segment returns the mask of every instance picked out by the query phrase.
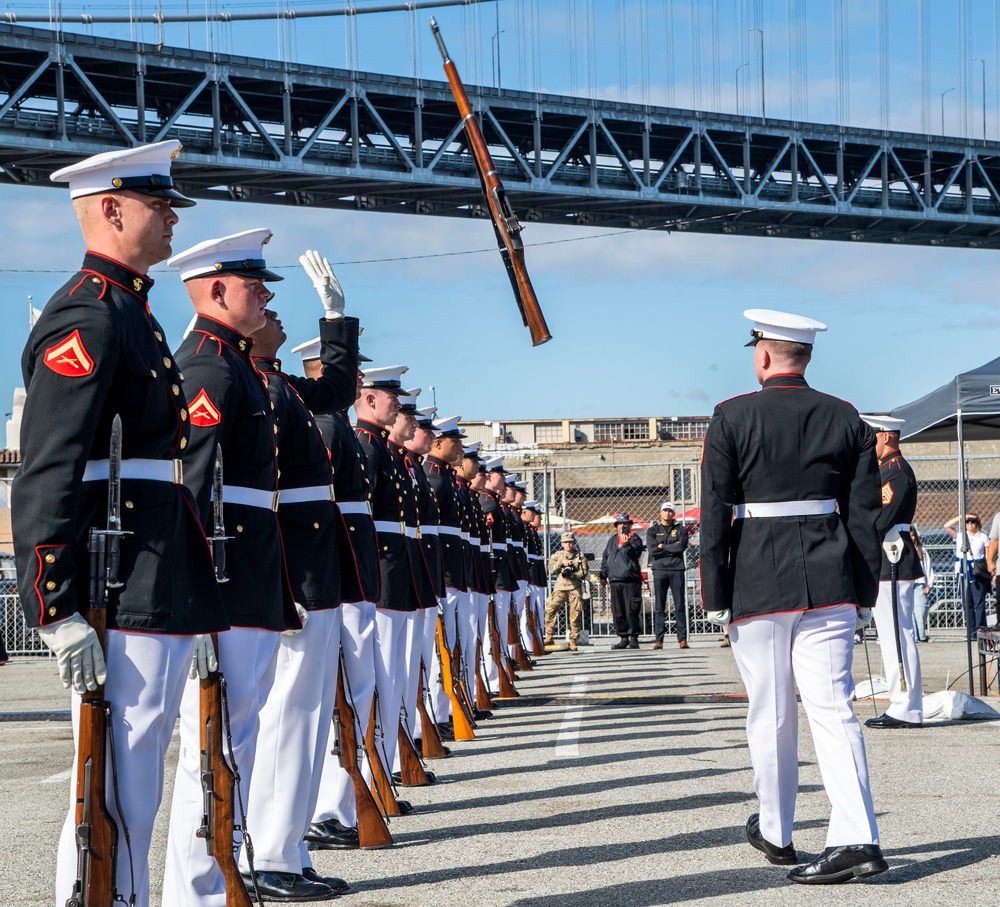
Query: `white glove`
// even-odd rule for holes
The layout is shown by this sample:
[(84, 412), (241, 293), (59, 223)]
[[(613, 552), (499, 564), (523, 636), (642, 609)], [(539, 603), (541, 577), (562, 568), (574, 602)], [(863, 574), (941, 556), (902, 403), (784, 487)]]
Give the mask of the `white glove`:
[(343, 317), (345, 298), (340, 284), (328, 260), (314, 250), (308, 250), (298, 259), (309, 277), (323, 305), (328, 320), (336, 320)]
[(301, 632), (305, 627), (310, 617), (309, 613), (302, 605), (295, 601), (295, 607), (302, 627), (297, 628), (293, 628), (283, 631), (283, 635), (288, 636), (294, 636)]
[(189, 679), (206, 679), (210, 673), (217, 671), (219, 666), (211, 636), (210, 634), (195, 635), (192, 662), (189, 669)]
[(856, 628), (856, 632), (860, 631), (870, 624), (872, 617), (872, 612), (870, 608), (859, 608), (857, 615)]
[(724, 626), (729, 625), (731, 618), (731, 609), (725, 609), (706, 612), (706, 615), (710, 622)]
[(77, 613), (38, 630), (40, 638), (56, 654), (61, 678), (65, 688), (72, 688), (80, 695), (95, 690), (106, 682), (106, 665), (103, 652), (96, 633), (81, 614)]

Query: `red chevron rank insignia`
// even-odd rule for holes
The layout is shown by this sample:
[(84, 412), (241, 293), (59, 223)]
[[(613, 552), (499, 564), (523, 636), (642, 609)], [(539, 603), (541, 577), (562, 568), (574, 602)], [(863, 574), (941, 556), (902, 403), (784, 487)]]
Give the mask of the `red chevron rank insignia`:
[(94, 366), (94, 362), (86, 350), (78, 329), (72, 332), (65, 340), (46, 350), (44, 358), (45, 364), (53, 371), (65, 377), (83, 377), (92, 373)]
[(191, 424), (197, 427), (209, 427), (217, 425), (221, 422), (221, 413), (210, 399), (205, 389), (202, 389), (188, 407)]
[(883, 506), (889, 505), (894, 497), (894, 491), (890, 482), (885, 482), (881, 488), (881, 498)]

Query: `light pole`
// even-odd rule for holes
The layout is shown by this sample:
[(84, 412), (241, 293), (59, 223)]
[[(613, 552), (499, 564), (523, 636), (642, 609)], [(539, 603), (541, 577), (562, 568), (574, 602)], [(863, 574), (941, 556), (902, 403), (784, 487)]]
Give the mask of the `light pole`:
[(736, 68), (735, 73), (736, 102), (737, 112), (738, 116), (742, 112), (740, 103), (739, 82), (740, 71), (749, 66), (749, 63), (743, 63)]
[(945, 96), (949, 93), (956, 90), (954, 86), (946, 90), (941, 93), (941, 134), (945, 136), (945, 126), (944, 103)]
[(758, 27), (751, 27), (747, 30), (759, 33), (760, 39), (760, 68), (761, 90), (761, 112), (762, 122), (766, 120), (765, 91), (764, 54), (764, 33), (762, 29)]
[(436, 386), (431, 385), (427, 388), (432, 394), (432, 404), (436, 409)]
[(984, 59), (976, 57), (971, 59), (974, 62), (979, 61), (982, 66), (982, 108), (983, 130), (983, 141), (986, 142), (986, 100), (985, 96), (986, 86), (986, 64)]

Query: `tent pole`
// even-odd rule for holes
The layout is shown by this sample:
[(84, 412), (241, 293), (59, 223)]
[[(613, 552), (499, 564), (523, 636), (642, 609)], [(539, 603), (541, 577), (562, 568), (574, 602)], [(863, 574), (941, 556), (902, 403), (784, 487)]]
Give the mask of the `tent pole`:
[[(959, 530), (961, 534), (960, 579), (960, 594), (963, 612), (963, 617), (966, 621), (970, 611), (971, 600), (969, 587), (968, 564), (969, 543), (965, 520), (967, 512), (966, 483), (964, 453), (963, 423), (961, 409), (957, 410), (958, 469), (959, 493)], [(975, 696), (973, 668), (972, 643), (969, 637), (970, 627), (966, 625), (969, 695)]]

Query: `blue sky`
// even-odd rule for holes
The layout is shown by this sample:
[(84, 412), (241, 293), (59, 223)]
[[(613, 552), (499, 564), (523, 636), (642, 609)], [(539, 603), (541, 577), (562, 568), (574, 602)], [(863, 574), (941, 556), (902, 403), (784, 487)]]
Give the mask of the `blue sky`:
[[(379, 213), (318, 211), (215, 202), (180, 212), (174, 251), (211, 237), (259, 225), (274, 230), (267, 260), (286, 276), (275, 301), (293, 344), (315, 335), (320, 306), (296, 259), (304, 248), (317, 247), (332, 260), (345, 288), (348, 310), (366, 325), (363, 350), (381, 364), (408, 363), (412, 385), (434, 385), (441, 413), (496, 419), (709, 413), (716, 401), (754, 388), (743, 308), (768, 307), (800, 311), (829, 323), (809, 372), (813, 383), (866, 409), (886, 409), (915, 398), (962, 371), (1000, 355), (995, 314), (996, 257), (990, 252), (652, 232), (628, 232), (530, 224), (525, 231), (528, 267), (555, 340), (535, 350), (522, 328), (488, 223)], [(503, 82), (507, 86), (583, 94), (590, 82), (601, 96), (639, 101), (646, 84), (651, 103), (664, 103), (671, 60), (674, 105), (691, 106), (694, 88), (690, 1), (673, 0), (673, 43), (666, 42), (667, 0), (576, 0), (571, 21), (565, 0), (504, 0), (499, 4)], [(8, 410), (27, 329), (27, 294), (42, 302), (75, 270), (84, 249), (64, 191), (0, 187), (0, 203), (10, 226), (0, 256), (0, 277), (8, 325), (0, 338), (0, 406)], [(934, 0), (927, 8), (935, 34), (922, 105), (916, 0), (894, 0), (889, 5), (891, 36), (887, 52), (892, 128), (919, 130), (925, 112), (934, 131), (940, 127), (939, 92), (962, 85), (957, 24), (968, 7), (966, 56), (987, 59), (987, 124), (990, 137), (997, 137), (995, 4)], [(805, 8), (803, 0), (707, 0), (697, 5), (701, 42), (699, 56), (702, 106), (715, 107), (714, 72), (719, 71), (719, 107), (735, 110), (734, 69), (746, 60), (740, 79), (760, 64), (737, 26), (763, 27), (768, 114), (787, 117), (800, 72), (788, 67), (787, 16)], [(440, 77), (439, 59), (423, 13), (357, 17), (359, 69)], [(275, 23), (220, 26), (213, 35), (218, 50), (277, 58), (282, 51), (304, 62), (346, 65), (344, 20), (300, 20), (279, 39)], [(849, 0), (850, 123), (879, 125), (878, 3)], [(810, 0), (806, 28), (809, 119), (832, 123), (837, 113), (832, 0)], [(492, 83), (490, 53), (497, 6), (487, 3), (477, 9), (435, 11), (465, 80)], [(175, 346), (191, 313), (177, 276), (160, 265), (151, 301)], [(973, 135), (981, 131), (980, 64), (966, 64), (966, 118)], [(948, 133), (961, 125), (961, 91), (945, 95)], [(610, 37), (591, 52), (585, 39), (590, 5), (596, 34)], [(129, 3), (87, 3), (92, 13), (128, 11)], [(165, 42), (186, 45), (185, 26), (166, 26)], [(380, 261), (455, 250), (473, 253), (458, 257)], [(130, 26), (99, 26), (98, 33), (128, 38)], [(274, 9), (274, 4), (231, 3), (215, 9)], [(205, 24), (191, 27), (192, 46), (205, 47)], [(46, 10), (45, 2), (7, 4), (21, 12)], [(645, 53), (637, 36), (645, 5), (648, 41)], [(333, 7), (338, 1), (300, 2), (298, 8)], [(170, 0), (164, 12), (183, 10), (184, 0)], [(718, 42), (712, 27), (712, 8), (719, 9)], [(155, 41), (155, 28), (146, 25), (141, 38)], [(149, 0), (132, 8), (152, 12), (157, 5)], [(627, 36), (619, 53), (619, 25)]]

